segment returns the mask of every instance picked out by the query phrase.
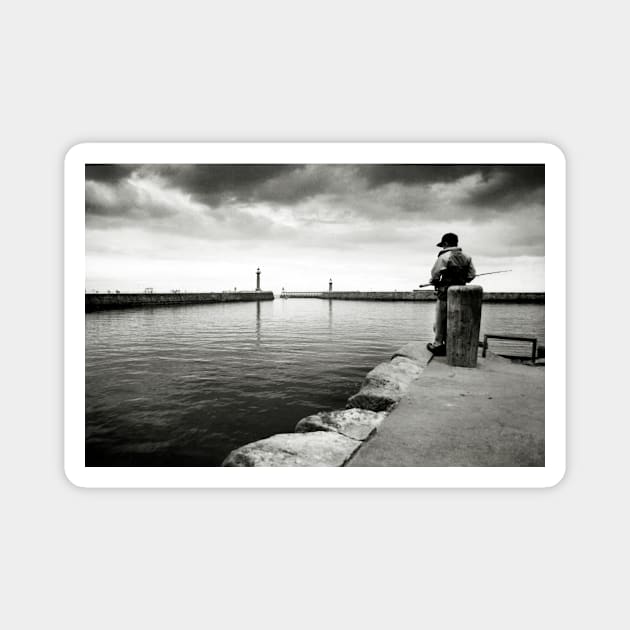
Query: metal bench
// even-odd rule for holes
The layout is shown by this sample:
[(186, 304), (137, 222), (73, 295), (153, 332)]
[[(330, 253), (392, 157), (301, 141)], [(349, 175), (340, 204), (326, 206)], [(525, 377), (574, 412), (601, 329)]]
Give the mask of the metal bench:
[(532, 343), (532, 362), (535, 363), (537, 357), (538, 343), (536, 337), (529, 337), (508, 335), (484, 334), (482, 357), (486, 357), (488, 346), (488, 339), (493, 338), (493, 339), (510, 340), (528, 342)]

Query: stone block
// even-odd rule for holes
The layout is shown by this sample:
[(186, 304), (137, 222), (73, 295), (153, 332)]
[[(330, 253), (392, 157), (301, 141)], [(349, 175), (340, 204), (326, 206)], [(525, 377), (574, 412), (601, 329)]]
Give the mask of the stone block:
[(432, 353), (428, 350), (425, 342), (414, 341), (406, 344), (395, 352), (392, 357), (392, 359), (399, 357), (407, 358), (416, 361), (421, 364), (422, 367), (426, 366), (432, 357)]
[(349, 409), (323, 412), (306, 417), (299, 421), (295, 428), (295, 432), (328, 431), (333, 431), (350, 438), (361, 441), (367, 439), (378, 427), (386, 416), (386, 412), (376, 412), (364, 409), (353, 408)]
[(361, 444), (361, 442), (344, 436), (332, 431), (316, 431), (285, 434), (278, 434), (262, 440), (248, 444), (231, 452), (223, 463), (223, 466), (230, 467), (242, 466), (247, 467), (338, 467), (344, 464)]
[(360, 408), (375, 411), (384, 411), (398, 403), (406, 392), (411, 382), (422, 373), (422, 368), (416, 361), (403, 357), (396, 357), (390, 361), (377, 365), (372, 371), (367, 374), (360, 391), (348, 400), (347, 408)]

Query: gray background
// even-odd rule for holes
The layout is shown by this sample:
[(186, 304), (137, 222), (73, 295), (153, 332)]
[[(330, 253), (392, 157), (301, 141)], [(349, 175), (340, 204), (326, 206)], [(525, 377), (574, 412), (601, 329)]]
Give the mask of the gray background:
[[(621, 627), (626, 613), (624, 580), (628, 565), (627, 468), (628, 421), (624, 403), (626, 326), (616, 295), (626, 281), (623, 245), (627, 206), (627, 20), (622, 3), (479, 2), (461, 3), (267, 2), (12, 3), (4, 8), (2, 35), (2, 203), (3, 334), (2, 545), (3, 604), (0, 620), (8, 628), (230, 628), (253, 627), (294, 628), (452, 628)], [(562, 147), (568, 158), (569, 244), (569, 408), (568, 473), (559, 487), (541, 491), (86, 491), (69, 485), (62, 473), (62, 169), (65, 150), (79, 141), (208, 141), (225, 140), (550, 141)]]

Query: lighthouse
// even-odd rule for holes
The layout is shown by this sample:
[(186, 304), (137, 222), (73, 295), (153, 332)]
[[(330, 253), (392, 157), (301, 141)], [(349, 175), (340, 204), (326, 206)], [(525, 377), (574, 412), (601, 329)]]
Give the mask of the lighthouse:
[(257, 268), (256, 275), (256, 291), (260, 291), (260, 268)]
[(333, 284), (332, 279), (329, 279), (329, 292), (332, 292)]

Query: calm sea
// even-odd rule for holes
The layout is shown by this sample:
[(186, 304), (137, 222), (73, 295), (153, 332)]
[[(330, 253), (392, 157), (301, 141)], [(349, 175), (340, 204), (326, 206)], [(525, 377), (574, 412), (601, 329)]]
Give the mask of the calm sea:
[[(121, 310), (86, 314), (86, 464), (97, 466), (217, 466), (233, 448), (281, 432), (291, 432), (299, 419), (318, 411), (343, 408), (348, 397), (357, 391), (365, 374), (410, 340), (431, 341), (434, 303), (416, 302), (331, 301), (316, 299), (277, 299), (271, 302), (219, 304)], [(544, 305), (483, 304), (482, 332), (533, 335), (544, 344)], [(503, 348), (503, 352), (528, 354), (525, 346)]]

